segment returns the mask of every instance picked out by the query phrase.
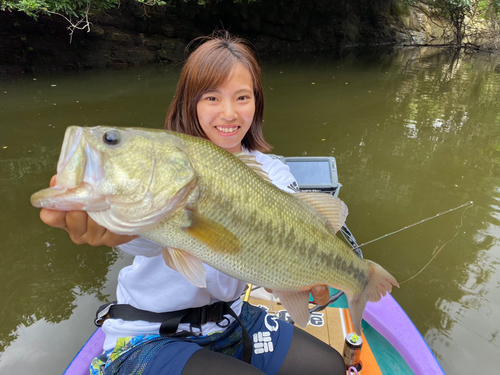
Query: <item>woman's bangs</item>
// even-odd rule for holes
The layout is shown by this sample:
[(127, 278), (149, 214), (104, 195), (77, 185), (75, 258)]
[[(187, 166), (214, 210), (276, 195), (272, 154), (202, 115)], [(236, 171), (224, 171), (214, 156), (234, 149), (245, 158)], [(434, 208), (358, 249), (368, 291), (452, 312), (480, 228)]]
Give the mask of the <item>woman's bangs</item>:
[(232, 70), (237, 60), (233, 55), (226, 50), (214, 51), (205, 58), (198, 71), (200, 94), (204, 92), (216, 89), (224, 84), (229, 79)]

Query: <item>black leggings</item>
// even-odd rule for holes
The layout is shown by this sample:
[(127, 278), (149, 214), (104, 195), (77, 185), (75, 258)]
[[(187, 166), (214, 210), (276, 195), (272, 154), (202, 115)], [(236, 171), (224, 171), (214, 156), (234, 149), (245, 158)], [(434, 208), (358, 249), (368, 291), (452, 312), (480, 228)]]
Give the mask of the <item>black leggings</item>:
[[(302, 375), (306, 374), (325, 375), (345, 375), (346, 371), (344, 362), (342, 356), (334, 349), (317, 338), (298, 328), (294, 327), (293, 337), (286, 357), (277, 375)], [(182, 375), (196, 375), (204, 373), (223, 375), (253, 375), (264, 374), (262, 371), (242, 361), (226, 355), (211, 351), (206, 349), (196, 351), (187, 362), (181, 374)]]

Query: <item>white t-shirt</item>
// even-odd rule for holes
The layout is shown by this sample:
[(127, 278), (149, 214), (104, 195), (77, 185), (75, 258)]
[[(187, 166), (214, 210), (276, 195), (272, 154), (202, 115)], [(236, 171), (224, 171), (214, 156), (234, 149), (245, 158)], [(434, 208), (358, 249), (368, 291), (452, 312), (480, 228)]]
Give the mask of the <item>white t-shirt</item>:
[[(137, 308), (154, 312), (166, 312), (207, 305), (221, 301), (237, 301), (232, 304), (232, 308), (238, 316), (241, 311), (241, 302), (240, 296), (244, 290), (246, 284), (223, 273), (205, 264), (206, 274), (206, 288), (199, 288), (190, 283), (183, 275), (167, 266), (163, 260), (161, 247), (157, 244), (142, 238), (138, 238), (128, 243), (121, 245), (120, 249), (135, 256), (133, 263), (121, 270), (118, 277), (117, 298), (118, 304), (129, 304)], [(160, 323), (152, 323), (144, 321), (125, 321), (121, 319), (107, 319), (102, 326), (105, 335), (104, 350), (111, 350), (116, 344), (116, 340), (121, 337), (155, 334), (159, 333)], [(247, 153), (254, 155), (257, 160), (274, 184), (281, 189), (292, 193), (297, 191), (297, 184), (288, 167), (280, 161), (257, 151)], [(224, 330), (213, 322), (209, 322), (201, 327), (202, 335)], [(181, 324), (178, 331), (190, 329), (189, 324)], [(231, 322), (235, 319), (228, 317)]]

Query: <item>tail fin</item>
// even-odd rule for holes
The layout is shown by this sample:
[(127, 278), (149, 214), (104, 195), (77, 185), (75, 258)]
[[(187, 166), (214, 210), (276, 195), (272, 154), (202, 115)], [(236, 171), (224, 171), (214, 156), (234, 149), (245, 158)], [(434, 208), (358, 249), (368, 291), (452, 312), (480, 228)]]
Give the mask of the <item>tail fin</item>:
[(368, 301), (372, 302), (376, 302), (380, 300), (381, 296), (385, 296), (387, 292), (391, 293), (393, 285), (399, 287), (399, 284), (393, 276), (378, 264), (368, 260), (369, 266), (369, 271), (368, 282), (362, 292), (348, 299), (350, 312), (354, 328), (357, 334), (361, 335), (361, 321), (364, 310)]

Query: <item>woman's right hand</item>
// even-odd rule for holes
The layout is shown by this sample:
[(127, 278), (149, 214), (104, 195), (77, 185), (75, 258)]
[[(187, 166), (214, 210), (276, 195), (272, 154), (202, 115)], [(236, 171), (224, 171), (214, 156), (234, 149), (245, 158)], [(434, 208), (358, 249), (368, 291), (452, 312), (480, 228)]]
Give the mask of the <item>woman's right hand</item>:
[[(77, 244), (88, 244), (92, 246), (99, 246), (103, 245), (111, 247), (120, 245), (130, 241), (139, 236), (131, 235), (119, 235), (111, 232), (105, 228), (99, 225), (84, 211), (57, 211), (41, 208), (40, 217), (43, 222), (50, 226), (63, 229), (67, 231), (72, 241)], [(56, 182), (56, 176), (53, 176), (50, 182), (50, 187), (54, 186)]]

